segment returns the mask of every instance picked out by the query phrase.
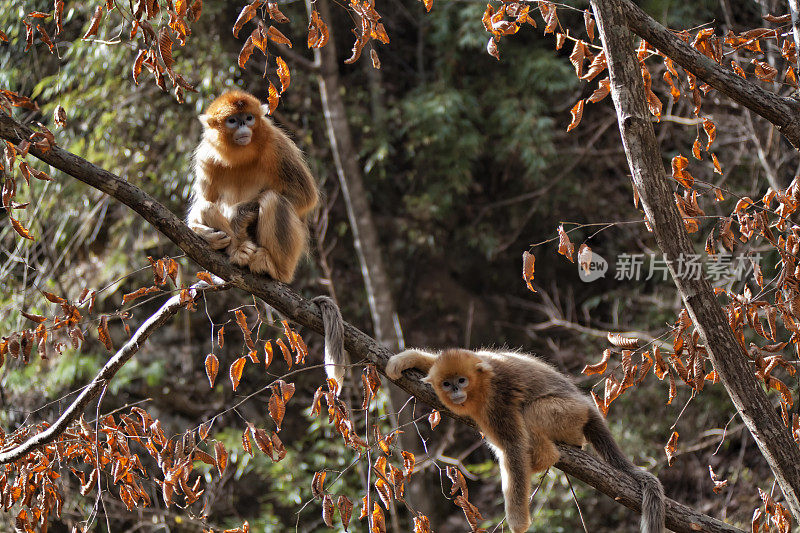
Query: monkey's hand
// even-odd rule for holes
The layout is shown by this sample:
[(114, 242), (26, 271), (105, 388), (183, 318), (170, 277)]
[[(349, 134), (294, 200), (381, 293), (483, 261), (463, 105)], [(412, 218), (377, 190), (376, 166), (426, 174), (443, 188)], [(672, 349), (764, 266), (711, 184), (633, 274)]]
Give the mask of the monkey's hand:
[(251, 263), (252, 257), (257, 248), (257, 246), (252, 241), (246, 240), (242, 240), (235, 246), (231, 245), (228, 250), (230, 257), (232, 263), (241, 266), (249, 265)]
[(402, 371), (413, 366), (404, 366), (408, 364), (408, 358), (404, 358), (402, 353), (391, 357), (386, 366), (385, 371), (387, 376), (391, 379), (395, 380), (400, 378)]
[(191, 228), (203, 238), (208, 243), (210, 247), (216, 250), (224, 249), (230, 245), (231, 241), (231, 237), (225, 232), (205, 225), (195, 224)]
[(418, 350), (407, 350), (399, 354), (392, 356), (386, 365), (385, 372), (390, 379), (397, 379), (401, 377), (402, 371), (411, 368), (417, 368), (425, 372), (429, 371), (438, 356)]

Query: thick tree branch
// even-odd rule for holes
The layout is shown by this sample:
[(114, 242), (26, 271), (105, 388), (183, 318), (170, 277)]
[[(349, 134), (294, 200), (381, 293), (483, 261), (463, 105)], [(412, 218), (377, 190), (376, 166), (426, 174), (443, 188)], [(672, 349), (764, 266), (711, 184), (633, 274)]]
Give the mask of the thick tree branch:
[[(262, 299), (288, 318), (321, 334), (324, 332), (321, 316), (315, 304), (301, 297), (288, 286), (232, 265), (224, 255), (211, 249), (177, 217), (146, 193), (115, 175), (75, 155), (57, 147), (44, 154), (33, 145), (30, 154), (77, 179), (108, 194), (131, 208), (176, 244), (195, 262), (233, 285)], [(612, 497), (625, 505), (639, 512), (641, 504), (641, 490), (637, 483), (625, 473), (615, 470), (588, 453), (559, 444), (562, 457), (557, 467)], [(667, 525), (677, 533), (704, 531), (715, 533), (744, 533), (739, 529), (702, 514), (674, 501), (667, 500)], [(393, 354), (354, 326), (345, 323), (344, 344), (353, 359), (369, 361), (383, 371), (388, 360)], [(473, 427), (472, 421), (451, 415), (438, 400), (430, 387), (404, 376), (395, 383), (417, 399)], [(0, 138), (16, 143), (32, 134), (31, 130), (0, 112)], [(423, 377), (417, 372), (417, 378)]]
[(800, 102), (791, 98), (781, 96), (765, 90), (735, 74), (694, 49), (656, 21), (630, 0), (620, 0), (628, 28), (675, 62), (717, 90), (776, 125), (781, 132), (791, 143), (794, 147), (800, 149)]
[[(80, 394), (67, 408), (56, 421), (46, 429), (13, 448), (0, 453), (0, 464), (10, 463), (20, 458), (27, 453), (52, 442), (67, 429), (69, 425), (81, 415), (88, 404), (100, 395), (102, 391), (122, 366), (136, 354), (149, 336), (177, 313), (185, 304), (181, 304), (181, 296), (178, 294), (168, 299), (157, 312), (152, 315), (140, 326), (129, 340), (112, 356)], [(229, 287), (219, 278), (217, 284), (211, 285), (203, 281), (196, 283), (189, 289), (194, 297), (202, 290), (217, 290)]]
[(753, 368), (742, 346), (737, 342), (707, 279), (683, 277), (678, 273), (678, 259), (695, 253), (682, 219), (677, 210), (670, 185), (667, 180), (660, 150), (653, 129), (639, 64), (625, 20), (631, 20), (631, 10), (635, 8), (628, 0), (592, 0), (608, 64), (612, 94), (624, 147), (635, 186), (639, 193), (646, 216), (652, 227), (658, 245), (665, 254), (674, 281), (712, 362), (739, 414), (759, 446), (783, 492), (786, 501), (795, 519), (800, 519), (800, 451), (753, 373)]

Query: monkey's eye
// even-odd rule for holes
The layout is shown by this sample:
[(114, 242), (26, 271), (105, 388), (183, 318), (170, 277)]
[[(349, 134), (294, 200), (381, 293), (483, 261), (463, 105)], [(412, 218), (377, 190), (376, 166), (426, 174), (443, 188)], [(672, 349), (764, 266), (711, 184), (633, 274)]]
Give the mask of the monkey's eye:
[(443, 382), (442, 383), (442, 387), (446, 389), (449, 388), (450, 388), (451, 384), (449, 383), (451, 382), (445, 381)]
[(461, 386), (465, 386), (467, 383), (467, 379), (463, 377), (460, 377), (458, 380), (458, 384)]
[(245, 118), (246, 124), (248, 125), (252, 125), (255, 121), (254, 116), (250, 114), (248, 114)]
[(237, 121), (235, 117), (231, 116), (226, 121), (226, 126), (231, 127), (235, 127), (237, 123)]

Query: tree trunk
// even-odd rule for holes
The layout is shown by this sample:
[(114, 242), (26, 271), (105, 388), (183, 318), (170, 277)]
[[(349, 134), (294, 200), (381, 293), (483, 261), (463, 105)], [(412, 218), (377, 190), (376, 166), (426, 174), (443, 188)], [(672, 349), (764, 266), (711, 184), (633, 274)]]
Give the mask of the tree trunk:
[(381, 255), (381, 248), (364, 185), (360, 163), (354, 146), (341, 91), (330, 9), (327, 0), (318, 0), (313, 5), (307, 0), (306, 4), (309, 15), (314, 7), (318, 8), (322, 19), (327, 22), (330, 33), (329, 43), (321, 49), (313, 49), (315, 61), (319, 68), (317, 75), (329, 139), (345, 202), (355, 247), (364, 281), (376, 339), (391, 350), (396, 350), (401, 344), (398, 330), (395, 326), (396, 314), (391, 288)]
[(736, 340), (707, 279), (686, 279), (679, 276), (677, 260), (681, 255), (693, 255), (694, 250), (676, 206), (665, 172), (660, 149), (654, 134), (638, 60), (632, 44), (632, 36), (626, 24), (626, 16), (630, 20), (630, 3), (626, 0), (591, 0), (608, 63), (612, 94), (626, 156), (646, 215), (659, 246), (666, 256), (673, 279), (708, 352), (714, 367), (734, 404), (772, 470), (783, 492), (787, 504), (796, 520), (800, 520), (800, 452), (754, 374), (746, 353)]

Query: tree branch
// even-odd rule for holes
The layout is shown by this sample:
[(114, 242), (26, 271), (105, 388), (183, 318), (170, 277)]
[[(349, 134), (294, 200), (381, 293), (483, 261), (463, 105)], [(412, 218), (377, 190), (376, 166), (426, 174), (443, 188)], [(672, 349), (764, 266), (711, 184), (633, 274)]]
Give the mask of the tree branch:
[(630, 0), (620, 0), (629, 29), (645, 40), (682, 67), (722, 93), (756, 113), (775, 125), (794, 147), (800, 149), (800, 103), (796, 100), (767, 91), (737, 75), (730, 70), (721, 66), (706, 56), (698, 52), (656, 21)]
[(796, 520), (800, 519), (800, 452), (753, 372), (753, 368), (742, 346), (737, 342), (707, 279), (701, 275), (697, 280), (679, 275), (678, 259), (695, 252), (673, 198), (673, 193), (667, 180), (661, 154), (646, 103), (644, 87), (639, 65), (625, 21), (632, 18), (631, 12), (635, 7), (627, 0), (592, 0), (608, 64), (612, 96), (617, 114), (619, 127), (629, 166), (647, 218), (651, 225), (658, 245), (666, 256), (671, 274), (712, 362), (736, 409), (760, 448), (783, 492), (786, 502)]
[[(42, 432), (38, 433), (21, 444), (0, 453), (0, 465), (15, 461), (30, 452), (54, 441), (67, 429), (69, 425), (81, 415), (88, 404), (98, 396), (122, 366), (133, 357), (151, 334), (164, 324), (185, 306), (181, 301), (181, 294), (176, 294), (170, 298), (138, 328), (132, 337), (107, 362), (81, 393), (67, 408), (55, 422)], [(212, 285), (202, 281), (191, 285), (190, 289), (193, 299), (199, 290), (217, 290), (229, 288), (222, 279), (217, 279), (218, 283)]]
[[(178, 218), (148, 194), (110, 172), (56, 146), (46, 153), (31, 145), (29, 153), (50, 165), (91, 186), (105, 192), (134, 210), (177, 245), (195, 262), (233, 285), (262, 299), (290, 319), (319, 333), (324, 333), (321, 315), (316, 305), (300, 296), (285, 284), (252, 274), (247, 270), (232, 265), (223, 254), (212, 250)], [(607, 494), (621, 503), (637, 511), (641, 510), (641, 490), (637, 483), (625, 473), (616, 470), (588, 453), (559, 444), (561, 458), (557, 467)], [(698, 529), (712, 533), (745, 533), (739, 529), (702, 514), (674, 501), (667, 500), (667, 525), (678, 533), (695, 533)], [(355, 360), (364, 360), (374, 364), (383, 371), (388, 360), (393, 354), (351, 324), (345, 323), (344, 340), (345, 348)], [(419, 381), (421, 373), (414, 371), (415, 379), (404, 376), (394, 383), (422, 402), (474, 428), (472, 420), (453, 415), (438, 401), (432, 389)], [(0, 138), (16, 143), (30, 136), (31, 130), (0, 111)]]

